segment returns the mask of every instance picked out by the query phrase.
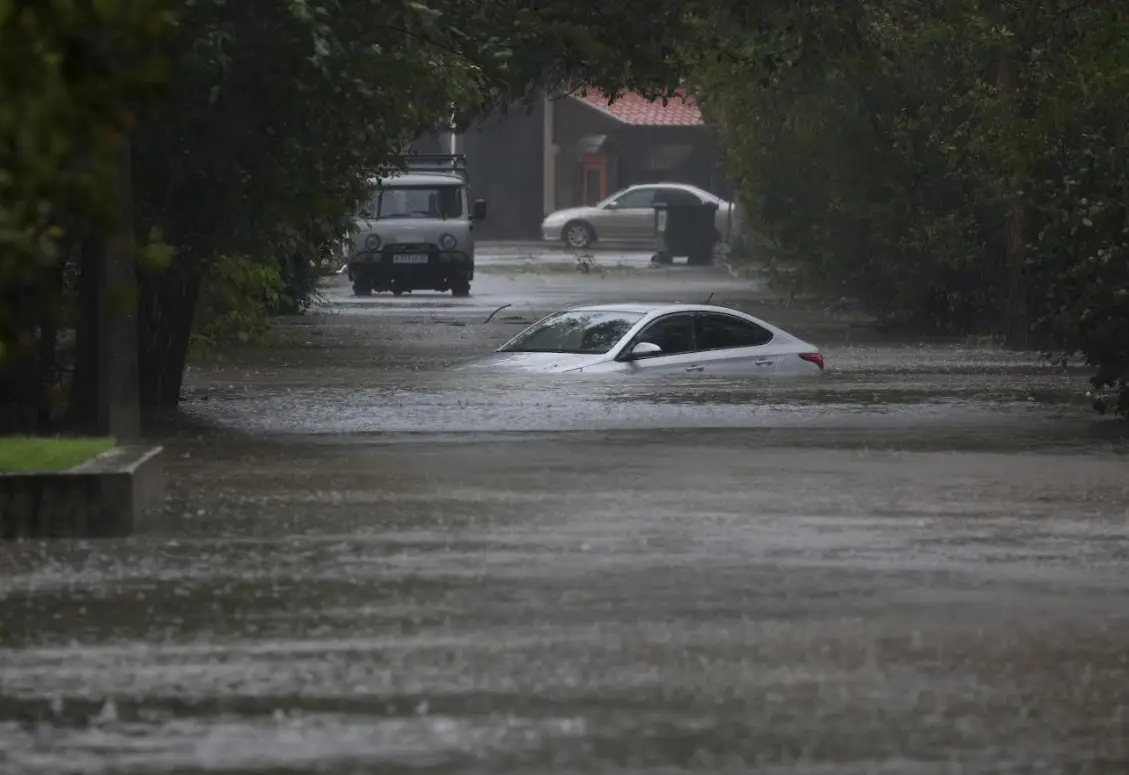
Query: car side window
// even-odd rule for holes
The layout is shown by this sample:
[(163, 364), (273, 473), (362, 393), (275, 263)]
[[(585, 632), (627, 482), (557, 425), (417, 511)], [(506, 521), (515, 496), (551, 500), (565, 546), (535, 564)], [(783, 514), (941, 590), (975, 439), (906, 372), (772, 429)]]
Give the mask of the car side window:
[(663, 202), (675, 205), (699, 205), (703, 203), (700, 198), (691, 192), (678, 188), (662, 188), (657, 190), (654, 196), (654, 202)]
[(653, 188), (641, 188), (627, 192), (614, 201), (618, 209), (623, 209), (650, 208), (653, 204), (655, 192)]
[(656, 320), (644, 329), (635, 339), (635, 343), (644, 342), (649, 342), (660, 347), (662, 351), (661, 355), (672, 355), (694, 351), (698, 349), (695, 341), (693, 316), (689, 314), (673, 314)]
[(701, 350), (709, 350), (759, 346), (769, 343), (773, 338), (773, 333), (758, 325), (729, 315), (713, 313), (701, 313), (698, 318), (698, 341)]

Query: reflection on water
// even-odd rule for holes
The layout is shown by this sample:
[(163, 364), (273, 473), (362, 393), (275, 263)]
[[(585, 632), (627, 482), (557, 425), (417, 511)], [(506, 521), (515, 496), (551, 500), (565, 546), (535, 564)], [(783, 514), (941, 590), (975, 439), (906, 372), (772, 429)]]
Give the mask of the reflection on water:
[[(505, 759), (548, 746), (562, 745), (583, 735), (586, 727), (582, 718), (463, 718), (423, 713), (384, 717), (342, 715), (338, 713), (304, 713), (294, 708), (269, 710), (260, 716), (222, 715), (210, 719), (178, 718), (155, 707), (141, 709), (138, 719), (120, 720), (117, 705), (103, 705), (90, 723), (76, 726), (46, 723), (32, 732), (11, 724), (0, 723), (0, 740), (6, 741), (6, 754), (0, 754), (0, 771), (23, 775), (57, 775), (64, 773), (244, 772), (359, 772), (389, 772), (388, 767), (431, 769), (439, 764), (465, 768), (486, 757)], [(106, 767), (105, 753), (115, 751), (113, 767)], [(5, 758), (14, 765), (10, 771), (3, 767)]]
[(829, 370), (822, 378), (728, 378), (708, 376), (554, 375), (487, 375), (439, 370), (421, 371), (398, 369), (325, 372), (278, 373), (244, 383), (199, 385), (189, 396), (184, 408), (189, 417), (207, 424), (252, 431), (312, 434), (500, 431), (635, 430), (651, 428), (708, 428), (845, 427), (1034, 422), (1070, 417), (1089, 417), (1084, 376), (1052, 367), (1031, 356), (950, 348), (858, 349), (828, 354)]
[[(264, 365), (195, 376), (184, 411), (194, 428), (169, 439), (169, 521), (126, 541), (0, 544), (0, 775), (152, 775), (324, 773), (795, 773), (1124, 772), (1129, 768), (1129, 666), (1125, 656), (1129, 497), (1123, 459), (1092, 453), (1124, 430), (1092, 416), (1083, 402), (1084, 379), (1021, 356), (940, 349), (831, 350), (825, 379), (766, 381), (703, 378), (507, 377), (341, 365), (321, 370)], [(1067, 442), (1090, 454), (1053, 454)]]

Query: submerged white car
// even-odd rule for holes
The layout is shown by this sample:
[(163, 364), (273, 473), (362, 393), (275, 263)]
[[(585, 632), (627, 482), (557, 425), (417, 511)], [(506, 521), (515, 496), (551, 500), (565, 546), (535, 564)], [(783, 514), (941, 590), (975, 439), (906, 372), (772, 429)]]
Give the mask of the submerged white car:
[(477, 369), (547, 373), (583, 372), (588, 373), (688, 373), (693, 374), (818, 376), (824, 372), (824, 359), (816, 347), (764, 321), (737, 310), (716, 306), (680, 304), (616, 304), (579, 307), (552, 314), (529, 327), (491, 354), (454, 367), (461, 370)]

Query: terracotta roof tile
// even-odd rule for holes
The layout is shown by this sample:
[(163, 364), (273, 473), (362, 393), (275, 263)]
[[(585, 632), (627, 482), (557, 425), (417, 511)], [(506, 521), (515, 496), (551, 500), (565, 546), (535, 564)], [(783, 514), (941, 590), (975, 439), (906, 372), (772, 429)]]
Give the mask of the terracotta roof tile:
[(704, 124), (699, 108), (693, 101), (678, 94), (669, 99), (667, 105), (663, 105), (661, 100), (651, 102), (637, 93), (626, 93), (609, 106), (607, 96), (598, 90), (589, 89), (585, 95), (574, 94), (573, 97), (603, 112), (622, 123), (641, 126), (695, 126)]

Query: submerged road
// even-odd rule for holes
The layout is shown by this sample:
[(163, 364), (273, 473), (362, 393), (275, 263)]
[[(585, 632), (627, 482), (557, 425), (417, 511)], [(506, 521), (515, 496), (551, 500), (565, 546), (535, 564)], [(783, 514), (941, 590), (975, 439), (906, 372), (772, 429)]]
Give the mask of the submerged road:
[[(430, 294), (354, 299), (335, 277), (316, 313), (281, 324), (279, 343), (189, 374), (183, 422), (168, 431), (170, 494), (165, 523), (128, 541), (0, 544), (0, 773), (755, 773), (1125, 773), (1129, 767), (1129, 462), (1123, 430), (1087, 413), (1084, 377), (983, 346), (890, 343), (867, 331), (781, 305), (757, 282), (707, 270), (651, 269), (632, 256), (606, 258), (600, 272), (578, 273), (562, 259), (487, 259), (468, 301)], [(800, 385), (713, 380), (644, 382), (456, 377), (441, 367), (495, 347), (536, 316), (569, 303), (621, 299), (700, 301), (710, 293), (820, 343), (831, 367), (824, 381)]]

